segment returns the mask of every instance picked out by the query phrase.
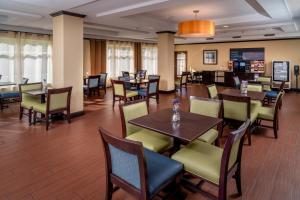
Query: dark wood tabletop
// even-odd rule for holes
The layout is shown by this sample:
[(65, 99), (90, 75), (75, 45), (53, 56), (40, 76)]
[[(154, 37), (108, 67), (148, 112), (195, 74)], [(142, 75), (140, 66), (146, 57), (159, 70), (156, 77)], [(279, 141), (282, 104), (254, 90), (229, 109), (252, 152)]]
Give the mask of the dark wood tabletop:
[(5, 86), (16, 85), (16, 83), (10, 82), (0, 82), (0, 86)]
[(189, 112), (180, 111), (180, 115), (181, 119), (179, 123), (174, 123), (171, 121), (173, 112), (172, 109), (166, 109), (141, 117), (129, 121), (129, 123), (151, 130), (158, 132), (165, 135), (170, 136), (183, 142), (188, 143), (196, 139), (210, 129), (222, 122), (222, 119), (209, 117), (191, 113)]
[(124, 82), (128, 82), (132, 84), (144, 84), (149, 82), (149, 80), (145, 79), (137, 80), (139, 79), (132, 79)]
[(247, 94), (241, 94), (241, 91), (238, 89), (226, 89), (218, 93), (220, 94), (231, 95), (231, 96), (240, 97), (250, 97), (252, 101), (253, 100), (256, 100), (263, 101), (265, 97), (266, 93), (264, 92), (248, 91)]
[(28, 91), (24, 91), (23, 93), (31, 95), (36, 96), (46, 95), (47, 93), (47, 91), (45, 90), (30, 90)]

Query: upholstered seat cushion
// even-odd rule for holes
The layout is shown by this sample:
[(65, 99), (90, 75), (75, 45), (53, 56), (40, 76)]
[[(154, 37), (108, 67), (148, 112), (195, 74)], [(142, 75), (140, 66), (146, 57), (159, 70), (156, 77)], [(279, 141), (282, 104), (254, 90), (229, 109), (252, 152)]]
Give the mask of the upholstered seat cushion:
[(28, 109), (32, 109), (33, 105), (40, 104), (41, 102), (41, 97), (39, 96), (34, 96), (26, 94), (23, 94), (22, 97), (21, 107)]
[(210, 144), (214, 143), (215, 141), (218, 137), (218, 131), (215, 129), (211, 129), (205, 133), (198, 138), (198, 140), (200, 140), (204, 142), (206, 142)]
[(266, 97), (273, 98), (277, 98), (278, 94), (278, 92), (276, 91), (267, 91), (266, 93)]
[(137, 96), (138, 94), (138, 92), (136, 91), (126, 90), (126, 96), (127, 98)]
[(262, 106), (262, 102), (258, 100), (251, 100), (251, 106), (258, 106), (258, 107)]
[(144, 155), (146, 160), (148, 176), (148, 187), (149, 195), (151, 196), (157, 192), (160, 188), (170, 180), (174, 179), (178, 173), (182, 171), (183, 169), (183, 164), (180, 163), (174, 160), (170, 159), (165, 156), (159, 154), (145, 149), (144, 151)]
[(142, 142), (143, 146), (143, 147), (155, 152), (162, 152), (172, 146), (172, 141), (170, 137), (163, 135), (146, 129), (142, 129), (138, 131), (134, 133), (133, 133), (126, 137), (126, 139)]
[(0, 98), (5, 99), (13, 98), (17, 98), (20, 97), (20, 93), (17, 91), (9, 91), (11, 92), (6, 92), (0, 93)]
[(190, 144), (180, 150), (172, 156), (172, 159), (176, 160), (184, 164), (184, 170), (191, 173), (208, 180), (218, 185), (219, 183), (220, 173), (221, 161), (223, 150), (220, 148), (210, 144), (197, 140)]
[(251, 123), (255, 122), (256, 118), (257, 120), (259, 109), (260, 111), (261, 105), (262, 104), (260, 104), (256, 101), (251, 101), (250, 108), (250, 117)]
[(48, 104), (44, 103), (43, 104), (41, 103), (37, 104), (34, 104), (33, 106), (33, 110), (34, 110), (41, 113), (45, 114), (46, 112), (46, 105)]
[(270, 107), (262, 107), (259, 109), (258, 118), (260, 119), (273, 120), (274, 118), (274, 108)]

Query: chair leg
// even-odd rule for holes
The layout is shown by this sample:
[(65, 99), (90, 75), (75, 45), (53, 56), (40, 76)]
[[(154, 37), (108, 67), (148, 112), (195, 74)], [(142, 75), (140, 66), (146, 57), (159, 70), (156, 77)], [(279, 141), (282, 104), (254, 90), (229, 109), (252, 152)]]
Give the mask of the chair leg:
[(105, 200), (112, 200), (113, 186), (113, 184), (109, 181), (107, 184), (106, 192), (105, 196)]
[(33, 124), (35, 125), (36, 124), (37, 112), (35, 111), (33, 111)]
[(218, 200), (226, 200), (227, 194), (225, 193), (227, 193), (226, 189), (227, 191), (227, 184), (225, 181), (224, 183), (219, 185)]
[(70, 125), (71, 121), (70, 110), (67, 110), (67, 120)]
[(156, 94), (156, 101), (158, 105), (159, 103), (159, 94)]
[(20, 110), (19, 119), (22, 120), (23, 116), (24, 108), (20, 106)]
[(48, 131), (49, 127), (49, 114), (46, 114), (45, 118), (46, 122), (46, 131)]
[(250, 147), (251, 145), (251, 130), (249, 129), (247, 130), (248, 134), (247, 132), (248, 139), (248, 143)]
[(115, 105), (115, 96), (113, 96), (113, 108)]
[(28, 113), (29, 117), (28, 115), (29, 119), (28, 118), (29, 121), (29, 126), (31, 126), (32, 122), (32, 109), (29, 109), (29, 115)]
[(241, 170), (240, 163), (237, 168), (237, 170), (235, 174), (236, 185), (238, 193), (241, 197), (242, 193), (241, 182)]

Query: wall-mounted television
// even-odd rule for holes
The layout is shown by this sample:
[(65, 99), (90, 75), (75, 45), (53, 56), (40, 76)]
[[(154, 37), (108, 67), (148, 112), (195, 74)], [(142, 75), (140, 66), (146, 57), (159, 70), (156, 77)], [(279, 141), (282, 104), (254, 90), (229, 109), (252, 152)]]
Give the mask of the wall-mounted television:
[(230, 49), (230, 60), (235, 61), (264, 61), (265, 59), (265, 49), (263, 48), (233, 48), (235, 49)]

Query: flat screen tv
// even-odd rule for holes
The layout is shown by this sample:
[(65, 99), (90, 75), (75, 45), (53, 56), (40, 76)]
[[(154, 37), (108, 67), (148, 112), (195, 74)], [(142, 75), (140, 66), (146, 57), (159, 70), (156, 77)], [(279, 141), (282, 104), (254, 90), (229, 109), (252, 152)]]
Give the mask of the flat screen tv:
[(230, 60), (235, 61), (264, 61), (265, 54), (264, 52), (264, 48), (238, 48), (234, 49), (230, 49)]

